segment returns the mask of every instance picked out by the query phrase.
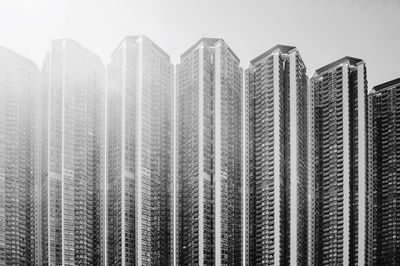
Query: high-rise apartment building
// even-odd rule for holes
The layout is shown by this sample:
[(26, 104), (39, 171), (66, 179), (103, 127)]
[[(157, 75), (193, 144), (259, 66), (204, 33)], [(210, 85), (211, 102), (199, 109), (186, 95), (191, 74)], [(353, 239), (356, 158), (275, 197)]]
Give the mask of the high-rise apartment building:
[(293, 46), (277, 45), (251, 61), (249, 68), (245, 71), (246, 94), (246, 265), (304, 265), (307, 260), (307, 142), (307, 102), (308, 98), (306, 68), (298, 50)]
[(170, 56), (148, 38), (144, 36), (130, 36), (123, 39), (111, 56), (111, 61), (107, 68), (107, 212), (107, 265), (171, 265), (173, 257), (173, 116), (173, 66), (170, 62)]
[(177, 67), (177, 97), (177, 185), (177, 265), (240, 265), (242, 261), (242, 231), (242, 185), (242, 70), (239, 65), (239, 59), (222, 39), (202, 38), (180, 56), (180, 62)]
[(35, 165), (35, 100), (35, 94), (39, 86), (40, 71), (34, 62), (0, 45), (0, 265), (35, 265), (35, 225), (34, 212), (35, 206), (34, 189), (36, 172)]
[(367, 82), (366, 65), (362, 60), (350, 57), (345, 57), (316, 70), (310, 82), (310, 139), (309, 150), (310, 206), (309, 241), (309, 251), (308, 256), (310, 265), (364, 265), (365, 249), (365, 204), (367, 165), (368, 159), (366, 151), (367, 137)]
[(104, 87), (104, 67), (99, 57), (84, 47), (70, 39), (59, 39), (52, 42), (50, 51), (45, 59), (42, 71), (42, 83), (41, 110), (42, 118), (40, 127), (42, 135), (41, 150), (41, 185), (36, 191), (41, 197), (41, 215), (36, 218), (40, 220), (42, 230), (41, 241), (42, 264), (51, 265), (101, 265), (103, 249), (101, 245), (104, 235), (102, 229), (102, 209), (104, 170)]
[(367, 265), (400, 265), (400, 149), (400, 79), (396, 79), (374, 87), (369, 96), (368, 131), (368, 155), (370, 156), (367, 189), (367, 227), (366, 231), (367, 243), (366, 249), (367, 257)]

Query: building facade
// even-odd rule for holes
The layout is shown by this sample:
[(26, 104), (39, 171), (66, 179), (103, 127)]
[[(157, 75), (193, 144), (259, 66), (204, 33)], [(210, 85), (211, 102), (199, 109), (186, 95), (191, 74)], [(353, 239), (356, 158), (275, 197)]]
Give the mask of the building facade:
[(35, 219), (35, 204), (34, 191), (36, 171), (35, 166), (35, 110), (35, 94), (39, 87), (40, 71), (34, 62), (0, 45), (0, 265), (35, 265), (35, 232), (36, 228)]
[(144, 36), (131, 36), (124, 38), (112, 55), (107, 70), (107, 215), (107, 265), (172, 265), (173, 253), (173, 114), (173, 66), (170, 62), (170, 57), (150, 39)]
[(369, 104), (368, 123), (369, 121), (368, 153), (371, 157), (367, 188), (367, 229), (366, 233), (367, 241), (367, 265), (398, 265), (400, 262), (400, 221), (400, 127), (400, 79), (396, 79), (374, 87), (369, 95)]
[(99, 57), (84, 47), (70, 39), (59, 39), (52, 42), (50, 51), (46, 57), (42, 68), (41, 125), (41, 184), (36, 191), (41, 198), (40, 214), (37, 218), (41, 224), (41, 242), (42, 264), (51, 265), (100, 265), (103, 251), (101, 244), (103, 235), (102, 224), (102, 202), (104, 198), (102, 186), (104, 178), (104, 82), (104, 67)]
[(310, 265), (364, 265), (365, 251), (365, 214), (366, 178), (368, 171), (368, 158), (366, 150), (367, 138), (367, 84), (366, 65), (362, 60), (350, 57), (344, 57), (317, 70), (310, 81), (310, 132), (311, 140), (309, 152), (310, 160), (309, 168), (310, 186), (310, 204), (309, 245), (309, 253)]
[(291, 46), (277, 45), (254, 59), (245, 73), (246, 91), (246, 265), (304, 265), (307, 260), (307, 122), (307, 83), (306, 68), (297, 49)]
[(239, 66), (239, 59), (222, 39), (202, 38), (181, 55), (177, 70), (176, 80), (177, 84), (176, 98), (177, 106), (177, 145), (176, 149), (177, 173), (177, 265), (242, 265), (242, 185), (242, 74), (242, 70)]

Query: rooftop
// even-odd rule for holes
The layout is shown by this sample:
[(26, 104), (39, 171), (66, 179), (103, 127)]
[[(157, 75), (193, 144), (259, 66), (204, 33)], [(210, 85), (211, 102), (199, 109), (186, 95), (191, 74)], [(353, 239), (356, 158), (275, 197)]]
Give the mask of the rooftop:
[[(220, 38), (211, 38), (203, 37), (184, 52), (180, 57), (181, 59), (187, 55), (193, 50), (201, 43), (205, 43), (206, 45), (211, 46), (215, 44), (215, 43), (219, 41), (223, 41), (224, 43), (224, 40)], [(231, 50), (229, 46), (228, 45), (228, 50), (232, 53), (237, 60), (240, 61), (236, 54)]]
[(398, 85), (399, 85), (400, 88), (400, 78), (398, 78), (393, 80), (392, 80), (381, 84), (373, 87), (373, 92), (378, 92), (384, 89), (386, 89), (393, 86)]
[(0, 45), (0, 50), (2, 50), (9, 55), (14, 57), (30, 65), (36, 69), (39, 70), (39, 69), (35, 62), (29, 58), (22, 55), (4, 46)]
[(249, 64), (253, 64), (253, 65), (258, 61), (268, 56), (274, 52), (274, 51), (279, 50), (284, 54), (288, 54), (291, 50), (295, 49), (297, 47), (291, 46), (278, 44), (255, 58), (249, 62), (251, 63)]
[(62, 38), (60, 39), (53, 39), (52, 42), (52, 46), (53, 44), (62, 43), (69, 44), (87, 52), (87, 54), (91, 56), (97, 60), (102, 64), (103, 64), (102, 60), (99, 55), (85, 46), (71, 38)]
[(122, 42), (120, 42), (112, 53), (111, 55), (113, 55), (121, 46), (124, 42), (125, 41), (130, 43), (135, 44), (138, 39), (141, 38), (149, 40), (152, 44), (153, 47), (162, 54), (169, 60), (170, 60), (170, 56), (154, 42), (151, 39), (144, 35), (141, 36), (137, 35), (129, 35), (131, 36), (127, 36), (120, 41)]
[(325, 66), (320, 68), (315, 71), (317, 75), (319, 75), (334, 67), (335, 67), (343, 63), (348, 63), (351, 65), (355, 65), (358, 63), (363, 61), (363, 60), (356, 58), (348, 56), (346, 56), (329, 64)]

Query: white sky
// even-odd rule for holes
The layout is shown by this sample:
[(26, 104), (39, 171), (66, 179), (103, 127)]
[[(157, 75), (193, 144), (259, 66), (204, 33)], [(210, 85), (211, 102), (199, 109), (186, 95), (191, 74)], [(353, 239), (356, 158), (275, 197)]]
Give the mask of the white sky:
[(389, 80), (400, 77), (400, 0), (232, 0), (148, 0), (142, 1), (127, 0), (0, 0), (0, 44), (31, 58), (40, 66), (45, 53), (49, 48), (51, 39), (71, 37), (97, 53), (107, 62), (110, 54), (124, 36), (142, 34), (147, 35), (170, 55), (173, 63), (177, 63), (181, 54), (201, 37), (220, 37), (224, 39), (241, 60), (242, 68), (247, 67), (250, 60), (278, 43), (296, 46), (300, 52), (311, 76), (314, 70), (346, 55), (362, 58), (366, 61), (370, 87)]

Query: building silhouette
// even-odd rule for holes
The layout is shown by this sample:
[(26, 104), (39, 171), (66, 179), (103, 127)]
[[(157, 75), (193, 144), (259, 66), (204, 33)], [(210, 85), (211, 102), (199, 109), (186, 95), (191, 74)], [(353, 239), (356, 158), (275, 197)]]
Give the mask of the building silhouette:
[(307, 260), (307, 129), (307, 82), (306, 69), (299, 52), (294, 46), (277, 45), (251, 61), (245, 75), (246, 87), (246, 223), (246, 265), (304, 265)]
[(400, 262), (400, 244), (399, 240), (400, 234), (400, 223), (398, 222), (400, 215), (400, 181), (399, 177), (400, 173), (400, 123), (399, 119), (400, 115), (400, 79), (396, 79), (376, 86), (375, 85), (369, 95), (369, 101), (370, 111), (368, 114), (369, 129), (368, 142), (368, 154), (370, 158), (367, 192), (367, 226), (366, 230), (367, 244), (366, 248), (368, 265), (398, 265)]
[(33, 61), (0, 45), (0, 265), (303, 265), (400, 265), (400, 182), (398, 177), (400, 169), (400, 78), (376, 86), (368, 93), (366, 65), (363, 60), (347, 56), (318, 69), (309, 81), (300, 52), (295, 46), (277, 45), (251, 60), (244, 74), (237, 56), (222, 38), (202, 38), (182, 54), (175, 71), (169, 55), (146, 36), (127, 36), (115, 48), (106, 69), (98, 55), (71, 39), (55, 39), (40, 70)]
[(42, 71), (41, 120), (39, 126), (42, 136), (40, 145), (41, 157), (40, 185), (36, 192), (41, 198), (40, 214), (37, 218), (41, 224), (41, 264), (52, 265), (97, 265), (101, 264), (103, 230), (101, 230), (103, 213), (102, 209), (104, 169), (104, 67), (99, 57), (84, 47), (70, 39), (59, 39), (52, 42), (50, 51), (45, 58)]
[(173, 105), (173, 66), (170, 62), (170, 57), (150, 39), (144, 36), (128, 36), (122, 40), (111, 56), (111, 61), (107, 67), (107, 226), (107, 265), (172, 265), (173, 253)]
[(176, 129), (177, 133), (176, 159), (177, 163), (176, 177), (177, 197), (177, 265), (237, 265), (242, 263), (242, 184), (242, 70), (239, 66), (239, 59), (222, 39), (208, 38), (202, 38), (181, 55), (176, 77), (177, 87), (176, 93), (177, 115)]
[(310, 81), (310, 150), (310, 163), (309, 168), (310, 192), (309, 261), (310, 265), (330, 265), (334, 264), (347, 265), (364, 265), (365, 249), (365, 209), (366, 181), (368, 157), (366, 148), (367, 138), (367, 79), (365, 63), (360, 59), (349, 57), (344, 57), (317, 70)]
[(35, 232), (36, 228), (35, 217), (35, 199), (34, 194), (36, 169), (35, 164), (36, 157), (35, 150), (35, 98), (39, 85), (40, 71), (34, 62), (0, 45), (0, 265), (35, 265)]

